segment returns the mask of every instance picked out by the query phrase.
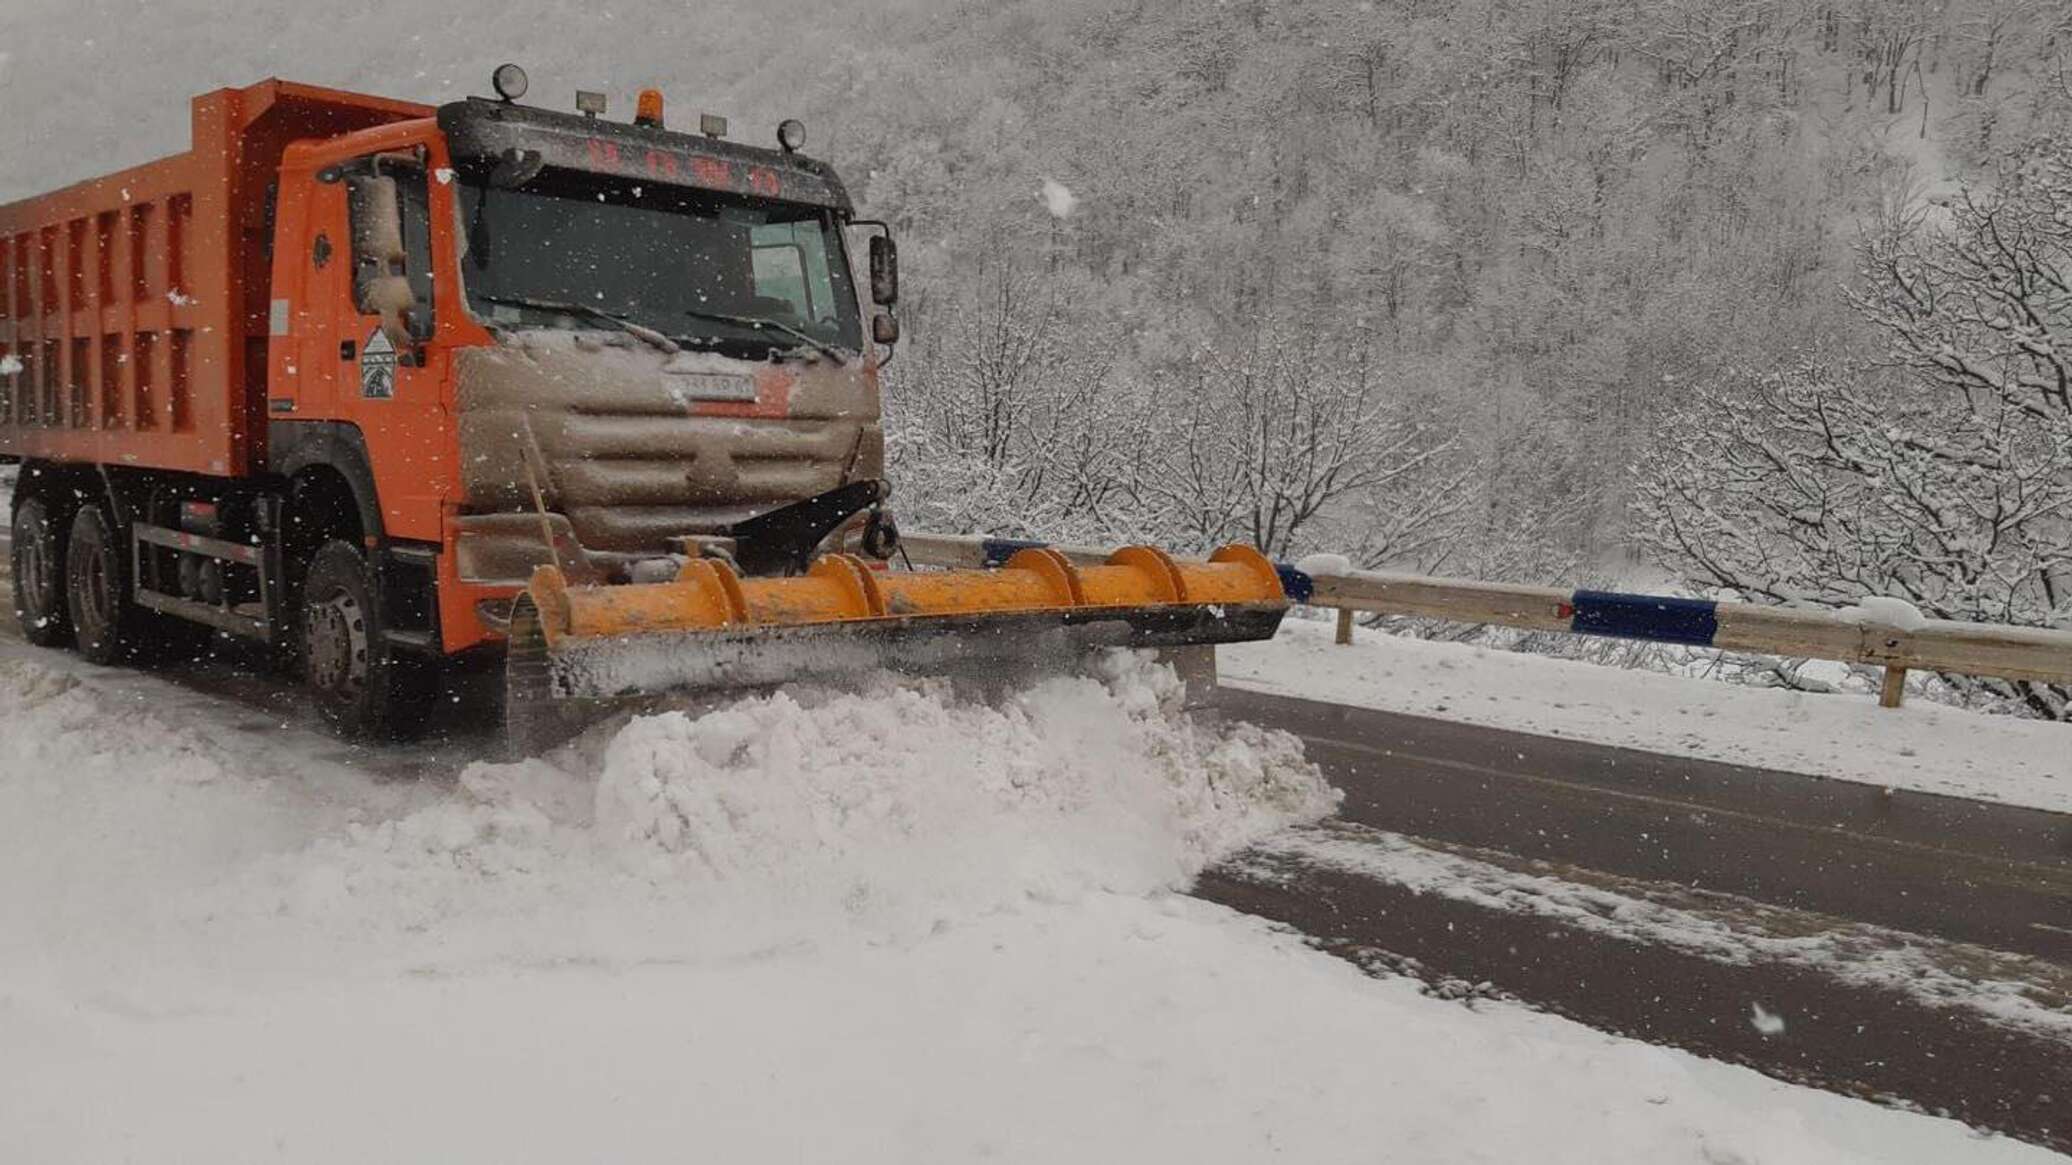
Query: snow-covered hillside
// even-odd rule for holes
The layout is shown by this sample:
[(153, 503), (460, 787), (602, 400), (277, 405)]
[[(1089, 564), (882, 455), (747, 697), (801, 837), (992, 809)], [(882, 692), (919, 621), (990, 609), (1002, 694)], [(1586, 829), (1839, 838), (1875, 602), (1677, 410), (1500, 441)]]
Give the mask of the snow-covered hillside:
[[(1408, 980), (1372, 979), (1259, 922), (1173, 893), (1203, 864), (1334, 803), (1291, 739), (1243, 727), (1206, 729), (1174, 710), (1170, 677), (1131, 661), (982, 704), (935, 686), (748, 699), (701, 715), (652, 716), (548, 759), (498, 766), (443, 752), (362, 753), (258, 711), (0, 642), (0, 934), (0, 1160), (556, 1161), (696, 1155), (758, 1160), (1323, 1159), (1363, 1146), (1401, 1161), (1923, 1161), (2044, 1159), (2042, 1152), (1501, 1006), (1429, 1000)], [(400, 767), (449, 775), (400, 781)]]

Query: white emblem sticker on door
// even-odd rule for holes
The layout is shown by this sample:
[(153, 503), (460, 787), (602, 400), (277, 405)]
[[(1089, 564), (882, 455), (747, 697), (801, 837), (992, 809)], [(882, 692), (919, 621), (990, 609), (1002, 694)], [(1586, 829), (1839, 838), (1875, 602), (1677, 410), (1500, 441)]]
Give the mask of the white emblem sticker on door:
[(384, 331), (378, 327), (365, 343), (360, 360), (360, 375), (363, 398), (392, 399), (394, 395), (394, 381), (397, 358), (396, 349)]

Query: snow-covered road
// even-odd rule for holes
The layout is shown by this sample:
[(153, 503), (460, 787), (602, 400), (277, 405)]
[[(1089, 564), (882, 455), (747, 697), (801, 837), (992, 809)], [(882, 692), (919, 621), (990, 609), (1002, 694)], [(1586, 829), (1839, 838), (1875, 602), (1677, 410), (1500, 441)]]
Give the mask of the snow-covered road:
[(1260, 921), (1174, 893), (1206, 864), (1332, 804), (1293, 739), (1242, 727), (1204, 728), (1175, 711), (1169, 679), (1131, 663), (982, 705), (935, 686), (748, 699), (699, 718), (655, 716), (546, 760), (494, 766), (446, 751), (358, 754), (305, 727), (145, 676), (103, 671), (0, 639), (0, 1105), (0, 1160), (551, 1161), (721, 1155), (753, 1160), (1258, 1160), (1372, 1153), (1396, 1160), (1924, 1161), (2049, 1159), (2047, 1154), (1941, 1121), (1828, 1095), (1505, 1005), (1430, 1000), (1410, 980), (1372, 979)]

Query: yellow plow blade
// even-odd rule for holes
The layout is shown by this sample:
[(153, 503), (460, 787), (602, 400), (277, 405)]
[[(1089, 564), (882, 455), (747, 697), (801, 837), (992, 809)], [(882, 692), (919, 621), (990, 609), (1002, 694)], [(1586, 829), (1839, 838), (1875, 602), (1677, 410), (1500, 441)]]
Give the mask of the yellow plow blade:
[(625, 700), (672, 693), (762, 687), (792, 680), (879, 669), (928, 674), (986, 663), (1061, 658), (1100, 646), (1170, 647), (1271, 638), (1288, 606), (1279, 576), (1271, 562), (1251, 546), (1218, 549), (1206, 562), (1177, 560), (1152, 547), (1124, 547), (1100, 565), (1077, 566), (1053, 549), (1025, 547), (998, 569), (915, 572), (877, 571), (848, 554), (823, 556), (801, 577), (743, 578), (721, 559), (693, 559), (668, 583), (571, 586), (556, 568), (540, 566), (514, 608), (507, 674), (507, 718), (514, 738), (538, 742), (541, 725), (568, 727)]

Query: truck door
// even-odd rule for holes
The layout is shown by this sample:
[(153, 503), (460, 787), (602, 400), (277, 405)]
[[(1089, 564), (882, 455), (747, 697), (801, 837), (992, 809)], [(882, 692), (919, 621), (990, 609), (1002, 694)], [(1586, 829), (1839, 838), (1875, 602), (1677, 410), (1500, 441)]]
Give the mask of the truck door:
[(350, 249), (334, 337), (338, 370), (335, 395), (337, 416), (355, 423), (365, 439), (389, 536), (436, 541), (441, 537), (440, 505), (454, 472), (455, 448), (449, 410), (443, 394), (447, 359), (443, 348), (434, 342), (439, 327), (434, 292), (442, 264), (434, 232), (434, 189), (423, 161), (411, 154), (387, 153), (365, 157), (345, 167), (346, 223)]

